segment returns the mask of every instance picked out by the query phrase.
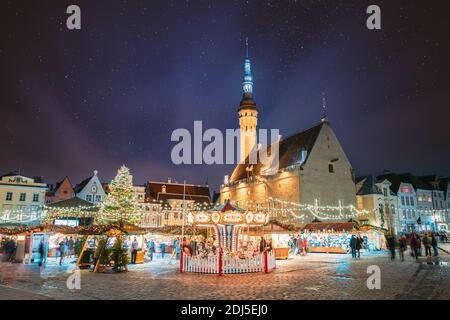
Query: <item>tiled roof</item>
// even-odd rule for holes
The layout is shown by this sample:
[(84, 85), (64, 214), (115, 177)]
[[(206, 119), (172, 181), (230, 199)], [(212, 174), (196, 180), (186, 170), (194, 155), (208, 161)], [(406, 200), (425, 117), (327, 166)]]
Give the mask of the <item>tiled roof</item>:
[[(282, 169), (298, 163), (301, 159), (301, 151), (306, 149), (307, 153), (305, 161), (306, 162), (313, 146), (321, 129), (325, 122), (321, 122), (321, 123), (313, 127), (281, 140), (279, 144), (279, 168)], [(230, 178), (230, 182), (232, 182), (247, 178), (247, 169), (249, 166), (249, 155), (244, 164), (238, 164), (235, 168)], [(252, 175), (260, 175), (263, 166), (258, 156), (257, 163), (253, 165)], [(267, 147), (270, 154), (271, 145)]]
[(360, 177), (356, 178), (356, 194), (359, 195), (380, 194), (382, 194), (381, 190), (376, 185), (376, 179), (372, 176), (363, 176), (365, 177)]
[(87, 178), (78, 184), (73, 188), (75, 193), (78, 193), (82, 191), (83, 189), (89, 182), (92, 178), (94, 176), (90, 176), (92, 177)]

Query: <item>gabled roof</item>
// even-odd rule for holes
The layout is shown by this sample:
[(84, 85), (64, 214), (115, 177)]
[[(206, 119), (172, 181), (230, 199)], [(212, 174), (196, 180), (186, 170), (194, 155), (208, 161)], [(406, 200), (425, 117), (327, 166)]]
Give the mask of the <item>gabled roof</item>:
[(90, 176), (90, 177), (85, 179), (81, 182), (78, 184), (73, 188), (75, 193), (77, 193), (81, 192), (84, 188), (89, 182), (93, 177), (94, 176)]
[[(279, 170), (299, 163), (301, 159), (301, 151), (303, 150), (307, 151), (305, 162), (307, 161), (311, 151), (322, 128), (325, 122), (322, 122), (308, 129), (283, 139), (279, 143)], [(258, 156), (257, 163), (253, 165), (249, 165), (249, 160), (250, 156), (248, 156), (244, 163), (236, 166), (230, 178), (230, 182), (232, 182), (247, 178), (247, 167), (253, 166), (252, 175), (260, 175), (263, 168), (263, 166)], [(270, 144), (267, 148), (269, 155), (272, 147)], [(256, 150), (251, 151), (256, 153)]]
[(356, 194), (359, 195), (381, 194), (382, 194), (381, 190), (379, 188), (376, 184), (377, 181), (376, 181), (375, 177), (371, 176), (365, 176), (361, 177), (357, 177), (356, 180)]
[(400, 174), (392, 173), (388, 173), (390, 174), (386, 174), (378, 176), (377, 179), (381, 180), (382, 179), (386, 179), (391, 182), (391, 190), (395, 192), (397, 192), (399, 189), (401, 183), (407, 183), (412, 185), (415, 190), (421, 189), (422, 190), (432, 190), (433, 188), (428, 184), (410, 173), (404, 173)]
[(432, 190), (433, 188), (432, 186), (415, 176), (410, 173), (403, 173), (405, 174), (400, 174), (400, 176), (405, 182), (410, 183), (412, 184), (415, 190), (419, 189), (426, 190)]
[(0, 179), (4, 177), (17, 176), (21, 175), (17, 172), (19, 171), (13, 171), (11, 172), (10, 172), (6, 174), (0, 175)]

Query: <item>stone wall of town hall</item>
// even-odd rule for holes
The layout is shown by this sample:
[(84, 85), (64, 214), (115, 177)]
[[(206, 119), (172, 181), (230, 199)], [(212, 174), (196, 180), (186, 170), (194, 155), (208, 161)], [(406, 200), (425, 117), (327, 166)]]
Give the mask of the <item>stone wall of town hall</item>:
[(316, 198), (319, 206), (338, 206), (340, 199), (342, 206), (351, 205), (355, 206), (356, 199), (355, 192), (354, 174), (350, 163), (334, 133), (328, 123), (324, 123), (308, 158), (303, 168), (300, 172), (300, 203), (314, 205)]

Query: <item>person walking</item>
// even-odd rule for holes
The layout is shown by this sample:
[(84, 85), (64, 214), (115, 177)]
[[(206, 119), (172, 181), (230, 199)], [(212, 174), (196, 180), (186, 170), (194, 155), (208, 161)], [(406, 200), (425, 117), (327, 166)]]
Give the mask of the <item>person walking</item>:
[(307, 251), (308, 244), (307, 239), (305, 235), (303, 235), (302, 240), (302, 255), (306, 257)]
[(403, 235), (402, 235), (399, 240), (399, 253), (401, 261), (404, 261), (404, 252), (406, 251), (407, 247), (407, 241), (405, 236)]
[(67, 241), (67, 256), (71, 259), (74, 254), (74, 241), (72, 237), (72, 235)]
[(161, 242), (160, 245), (161, 254), (161, 258), (164, 259), (165, 255), (166, 244), (163, 242)]
[(153, 261), (153, 259), (155, 251), (155, 243), (153, 239), (150, 240), (149, 249), (150, 261)]
[(259, 248), (259, 250), (261, 253), (264, 252), (267, 246), (266, 240), (263, 238), (265, 237), (261, 237)]
[(131, 245), (131, 264), (136, 264), (137, 253), (139, 248), (139, 244), (136, 237), (134, 237), (134, 239)]
[(425, 234), (422, 242), (425, 248), (425, 254), (428, 258), (429, 255), (431, 258), (431, 241), (427, 234)]
[(360, 258), (360, 250), (361, 250), (363, 246), (363, 242), (364, 242), (360, 235), (359, 234), (356, 238), (356, 245), (357, 257)]
[(396, 241), (394, 236), (390, 235), (387, 240), (389, 250), (391, 254), (391, 260), (395, 260), (395, 259)]
[(66, 242), (64, 239), (59, 243), (60, 259), (59, 265), (61, 266), (64, 259), (67, 253), (67, 247)]
[(41, 241), (38, 248), (38, 251), (40, 255), (39, 267), (43, 267), (42, 266), (44, 262), (44, 241)]
[(351, 250), (352, 258), (356, 258), (356, 246), (357, 240), (354, 234), (353, 236), (352, 234), (349, 245)]
[(438, 245), (437, 240), (434, 233), (433, 233), (431, 237), (431, 246), (433, 247), (434, 255), (435, 257), (439, 255), (438, 249)]
[(417, 236), (414, 232), (410, 237), (410, 246), (411, 252), (413, 257), (417, 260), (419, 255), (419, 239), (418, 241)]
[(292, 246), (293, 252), (293, 254), (296, 255), (298, 250), (297, 249), (297, 244), (298, 240), (296, 236), (294, 234), (293, 236), (293, 240), (292, 238), (293, 246), (292, 244), (293, 248)]

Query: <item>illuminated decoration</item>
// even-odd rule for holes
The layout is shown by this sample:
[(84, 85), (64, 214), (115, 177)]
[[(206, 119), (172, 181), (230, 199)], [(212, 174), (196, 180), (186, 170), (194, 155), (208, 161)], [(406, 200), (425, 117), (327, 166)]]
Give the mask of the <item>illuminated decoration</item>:
[(191, 224), (194, 222), (194, 217), (192, 213), (189, 213), (187, 216), (187, 221), (190, 225)]
[(246, 38), (246, 56), (244, 66), (244, 75), (243, 82), (242, 84), (244, 93), (247, 93), (252, 94), (253, 92), (253, 78), (251, 70), (251, 64), (249, 54), (248, 42), (248, 38)]
[(222, 216), (222, 220), (225, 222), (229, 223), (233, 223), (242, 222), (243, 220), (242, 216), (240, 213), (230, 212), (231, 213), (227, 213)]
[[(199, 223), (208, 223), (210, 220), (210, 216), (208, 214), (204, 213), (199, 213), (195, 215), (195, 221)], [(191, 220), (194, 221), (194, 214), (193, 216), (191, 212), (190, 215), (192, 215), (193, 219)], [(188, 223), (192, 223), (194, 222), (189, 222), (189, 218), (188, 220)], [(220, 217), (219, 218), (220, 220)]]
[(232, 252), (237, 251), (239, 235), (242, 227), (254, 227), (263, 226), (269, 219), (270, 215), (262, 211), (255, 214), (249, 211), (247, 213), (245, 210), (233, 205), (229, 202), (227, 202), (223, 205), (219, 205), (205, 212), (197, 212), (193, 213), (194, 217), (194, 225), (205, 227), (213, 227), (218, 241), (221, 248), (225, 248)]
[(248, 224), (252, 223), (253, 219), (253, 214), (252, 212), (248, 212), (246, 215), (246, 223)]
[(259, 213), (257, 214), (256, 214), (254, 218), (254, 222), (258, 224), (265, 224), (266, 220), (266, 215), (263, 213)]
[(124, 223), (139, 224), (142, 218), (142, 214), (141, 207), (138, 202), (136, 193), (132, 181), (132, 177), (128, 168), (123, 165), (118, 171), (116, 176), (109, 186), (110, 191), (105, 198), (105, 200), (102, 204), (100, 212), (100, 221), (103, 223), (117, 223), (115, 222)]
[(219, 223), (220, 219), (221, 218), (219, 213), (215, 212), (214, 211), (211, 215), (211, 218), (214, 223)]

